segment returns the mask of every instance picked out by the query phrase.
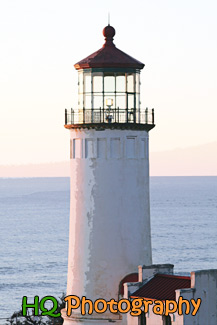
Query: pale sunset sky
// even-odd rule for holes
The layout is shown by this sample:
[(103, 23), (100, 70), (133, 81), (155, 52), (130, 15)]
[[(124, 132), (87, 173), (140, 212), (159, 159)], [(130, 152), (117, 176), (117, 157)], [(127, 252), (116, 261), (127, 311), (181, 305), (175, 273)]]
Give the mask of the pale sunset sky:
[(217, 0), (148, 0), (121, 1), (115, 0), (106, 1), (98, 0), (87, 1), (59, 0), (0, 0), (1, 47), (0, 57), (0, 165), (69, 161), (69, 132), (64, 127), (64, 109), (77, 106), (77, 72), (72, 65), (102, 47), (104, 40), (102, 32), (108, 21), (108, 12), (110, 12), (110, 23), (116, 30), (114, 41), (116, 47), (146, 64), (141, 74), (141, 107), (155, 108), (156, 127), (150, 132), (150, 152), (168, 151), (179, 148), (183, 149), (212, 143), (216, 143), (213, 147), (217, 151)]

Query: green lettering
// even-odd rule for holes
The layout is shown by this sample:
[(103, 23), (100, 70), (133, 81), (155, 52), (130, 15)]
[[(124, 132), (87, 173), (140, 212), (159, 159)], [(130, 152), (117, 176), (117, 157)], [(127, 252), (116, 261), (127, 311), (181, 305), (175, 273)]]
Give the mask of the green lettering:
[[(60, 311), (59, 313), (54, 313), (58, 308), (58, 302), (55, 297), (51, 296), (46, 296), (42, 298), (40, 302), (40, 308), (42, 312), (41, 316), (49, 315), (47, 316), (56, 317), (54, 318), (61, 316), (61, 315)], [(53, 302), (53, 306), (52, 309), (48, 310), (48, 309), (44, 307), (44, 303), (49, 300)]]

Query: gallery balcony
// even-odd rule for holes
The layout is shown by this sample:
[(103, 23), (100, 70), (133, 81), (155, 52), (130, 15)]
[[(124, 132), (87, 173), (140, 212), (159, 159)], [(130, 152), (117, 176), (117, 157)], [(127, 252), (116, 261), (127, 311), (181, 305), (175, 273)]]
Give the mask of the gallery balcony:
[(154, 109), (121, 109), (117, 108), (107, 109), (77, 109), (76, 111), (72, 109), (65, 109), (65, 128), (69, 129), (74, 128), (105, 128), (128, 129), (139, 129), (148, 131), (155, 127), (154, 117)]

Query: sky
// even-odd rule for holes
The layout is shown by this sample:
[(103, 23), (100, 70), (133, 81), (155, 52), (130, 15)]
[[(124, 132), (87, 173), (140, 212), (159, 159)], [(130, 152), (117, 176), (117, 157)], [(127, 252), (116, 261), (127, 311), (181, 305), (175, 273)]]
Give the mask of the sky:
[(150, 152), (157, 152), (203, 145), (217, 141), (217, 28), (217, 0), (196, 0), (164, 0), (104, 1), (94, 0), (90, 1), (54, 0), (0, 0), (0, 7), (0, 143), (0, 165), (44, 163), (65, 161), (69, 159), (69, 131), (64, 128), (64, 109), (77, 106), (77, 72), (72, 65), (102, 47), (104, 40), (102, 32), (108, 21), (108, 12), (110, 12), (110, 23), (116, 30), (114, 42), (117, 47), (145, 64), (141, 77), (141, 107), (155, 108), (156, 127), (150, 132)]

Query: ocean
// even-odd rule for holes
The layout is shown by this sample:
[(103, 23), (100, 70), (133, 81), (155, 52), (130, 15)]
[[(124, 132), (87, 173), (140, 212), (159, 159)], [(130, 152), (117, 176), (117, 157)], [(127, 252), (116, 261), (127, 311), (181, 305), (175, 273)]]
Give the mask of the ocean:
[[(0, 249), (0, 324), (6, 324), (5, 318), (9, 317), (15, 312), (21, 309), (22, 298), (25, 294), (31, 303), (35, 295), (42, 297), (50, 295), (58, 298), (66, 291), (68, 246), (69, 202), (70, 198), (69, 187), (69, 178), (0, 178), (0, 236), (1, 240)], [(217, 177), (151, 177), (150, 184), (151, 220), (153, 263), (171, 263), (175, 265), (175, 272), (181, 274), (188, 274), (188, 272), (203, 269), (217, 268)]]

